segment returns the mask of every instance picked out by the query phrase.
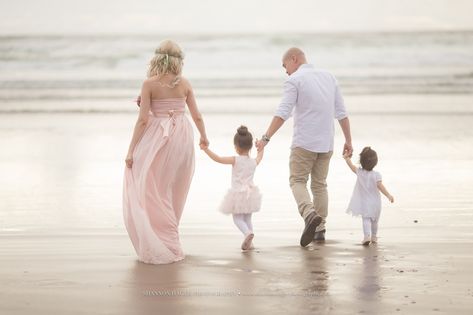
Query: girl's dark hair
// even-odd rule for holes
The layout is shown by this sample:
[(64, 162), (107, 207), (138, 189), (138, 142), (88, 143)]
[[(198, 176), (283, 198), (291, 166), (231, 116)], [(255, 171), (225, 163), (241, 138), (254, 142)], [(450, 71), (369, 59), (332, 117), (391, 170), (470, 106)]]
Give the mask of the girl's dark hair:
[(370, 171), (377, 165), (378, 159), (376, 151), (372, 150), (371, 147), (365, 147), (360, 154), (360, 163), (363, 169), (369, 171)]
[(252, 148), (253, 144), (253, 138), (251, 133), (249, 132), (247, 127), (242, 125), (237, 130), (237, 132), (234, 137), (234, 145), (243, 150), (249, 150)]

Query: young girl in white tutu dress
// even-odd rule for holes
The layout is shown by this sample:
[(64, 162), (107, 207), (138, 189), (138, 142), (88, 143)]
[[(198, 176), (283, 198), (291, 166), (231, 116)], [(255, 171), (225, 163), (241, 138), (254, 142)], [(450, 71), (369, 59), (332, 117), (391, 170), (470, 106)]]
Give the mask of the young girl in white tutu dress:
[(234, 223), (244, 235), (244, 239), (240, 249), (244, 250), (253, 249), (252, 242), (254, 235), (251, 218), (253, 213), (260, 210), (262, 197), (258, 187), (254, 185), (253, 178), (256, 167), (261, 161), (263, 157), (263, 150), (259, 151), (255, 159), (250, 157), (249, 153), (253, 145), (253, 138), (251, 134), (245, 126), (240, 126), (237, 131), (234, 137), (234, 141), (235, 149), (238, 155), (229, 157), (220, 157), (209, 149), (208, 146), (201, 145), (201, 148), (210, 158), (219, 163), (232, 165), (232, 178), (231, 187), (226, 194), (219, 210), (225, 214), (232, 214)]

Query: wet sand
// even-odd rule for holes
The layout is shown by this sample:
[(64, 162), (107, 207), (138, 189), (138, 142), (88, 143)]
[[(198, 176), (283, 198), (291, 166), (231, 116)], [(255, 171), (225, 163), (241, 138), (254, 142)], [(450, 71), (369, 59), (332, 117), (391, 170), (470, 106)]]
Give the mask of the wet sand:
[(243, 253), (238, 250), (239, 236), (221, 236), (183, 235), (187, 256), (184, 261), (169, 265), (154, 266), (137, 262), (126, 235), (46, 236), (42, 235), (20, 236), (2, 236), (1, 242), (0, 276), (2, 280), (2, 296), (0, 308), (4, 314), (256, 314), (464, 314), (470, 314), (473, 300), (471, 264), (471, 242), (417, 242), (402, 237), (395, 241), (383, 241), (376, 246), (362, 247), (351, 239), (338, 236), (324, 244), (313, 244), (305, 249), (298, 247), (296, 236), (276, 235), (257, 236), (255, 251)]
[[(393, 205), (384, 200), (379, 233), (380, 245), (365, 248), (358, 244), (362, 236), (360, 220), (346, 215), (345, 211), (355, 180), (341, 158), (334, 155), (328, 180), (330, 203), (327, 242), (301, 249), (298, 245), (302, 224), (289, 189), (287, 163), (291, 130), (289, 123), (272, 139), (255, 179), (263, 194), (263, 205), (260, 213), (254, 215), (256, 251), (245, 253), (240, 252), (241, 237), (229, 218), (216, 211), (229, 182), (231, 169), (214, 163), (196, 151), (196, 172), (181, 224), (182, 243), (187, 256), (183, 262), (164, 266), (152, 266), (139, 263), (124, 229), (121, 208), (121, 188), (124, 156), (135, 118), (132, 114), (29, 113), (0, 115), (0, 284), (0, 314), (243, 314), (275, 313), (280, 314), (470, 314), (473, 307), (472, 264), (473, 216), (473, 112), (470, 107), (471, 96), (436, 97), (435, 110), (429, 111), (424, 102), (432, 97), (376, 97), (360, 99), (358, 108), (355, 98), (349, 98), (355, 151), (368, 144), (377, 150), (381, 160), (377, 168), (383, 175), (383, 181), (397, 200)], [(271, 114), (208, 114), (204, 111), (212, 148), (222, 154), (232, 154), (233, 127), (245, 123), (258, 135), (265, 129)], [(342, 149), (342, 139), (338, 127), (334, 147)]]

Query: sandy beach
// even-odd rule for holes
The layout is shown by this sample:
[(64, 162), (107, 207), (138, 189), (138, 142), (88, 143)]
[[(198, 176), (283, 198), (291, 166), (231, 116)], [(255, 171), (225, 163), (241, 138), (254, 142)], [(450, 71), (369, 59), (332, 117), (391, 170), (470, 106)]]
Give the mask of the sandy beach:
[[(472, 263), (473, 188), (473, 132), (470, 127), (473, 121), (469, 95), (452, 95), (448, 97), (418, 96), (347, 97), (351, 115), (355, 151), (368, 144), (377, 150), (380, 158), (378, 169), (383, 175), (385, 184), (396, 198), (395, 204), (383, 203), (378, 246), (359, 246), (362, 235), (360, 220), (344, 213), (355, 181), (340, 156), (333, 157), (329, 178), (330, 207), (327, 240), (324, 244), (313, 244), (303, 250), (298, 244), (302, 225), (287, 183), (291, 125), (286, 125), (272, 141), (254, 179), (263, 193), (263, 208), (254, 217), (256, 250), (244, 254), (240, 249), (241, 237), (229, 218), (216, 211), (230, 180), (230, 168), (210, 162), (200, 151), (196, 152), (196, 173), (181, 224), (182, 245), (187, 256), (184, 261), (169, 265), (153, 266), (138, 262), (122, 223), (121, 200), (123, 158), (135, 117), (134, 113), (5, 113), (0, 116), (1, 173), (0, 251), (0, 312), (4, 314), (260, 314), (470, 314), (473, 306)], [(270, 114), (210, 114), (205, 116), (212, 148), (223, 154), (233, 154), (231, 138), (234, 126), (244, 123), (258, 135), (270, 119)], [(342, 137), (338, 128), (334, 146), (341, 151)], [(384, 106), (370, 112), (370, 102), (382, 102)], [(205, 98), (201, 100), (203, 108), (214, 105)], [(422, 103), (434, 99), (429, 111)]]
[(241, 254), (233, 244), (238, 243), (239, 236), (221, 236), (183, 235), (187, 256), (184, 261), (170, 265), (154, 266), (137, 262), (126, 235), (43, 235), (1, 236), (2, 255), (1, 260), (2, 298), (0, 306), (3, 314), (133, 314), (264, 314), (400, 314), (470, 314), (473, 296), (471, 288), (471, 242), (417, 242), (405, 237), (393, 241), (385, 236), (378, 246), (364, 247), (355, 243), (353, 237), (336, 233), (331, 240), (302, 249), (286, 234), (260, 235), (255, 251)]

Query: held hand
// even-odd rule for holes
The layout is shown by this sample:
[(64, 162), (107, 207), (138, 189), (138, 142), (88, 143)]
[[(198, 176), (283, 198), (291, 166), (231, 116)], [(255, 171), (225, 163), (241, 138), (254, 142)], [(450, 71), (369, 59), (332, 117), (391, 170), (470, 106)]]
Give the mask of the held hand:
[(139, 95), (135, 101), (138, 107), (140, 107), (141, 101), (141, 94), (140, 97)]
[(348, 160), (352, 157), (347, 153), (349, 152), (344, 152), (343, 157), (345, 160)]
[(199, 143), (199, 145), (201, 149), (205, 149), (208, 148), (209, 144), (209, 142), (207, 138), (205, 137), (201, 137)]
[(258, 153), (259, 151), (264, 150), (265, 145), (266, 147), (267, 142), (264, 142), (266, 141), (256, 139), (255, 144), (255, 145), (257, 148)]
[(255, 142), (255, 146), (257, 149), (257, 151), (260, 151), (260, 145), (261, 147), (260, 142), (260, 140), (256, 139)]
[(132, 168), (133, 160), (133, 158), (131, 154), (128, 154), (125, 160), (126, 166), (128, 168)]
[(353, 148), (351, 143), (345, 143), (343, 149), (343, 156), (347, 155), (348, 157), (352, 157), (353, 152)]

